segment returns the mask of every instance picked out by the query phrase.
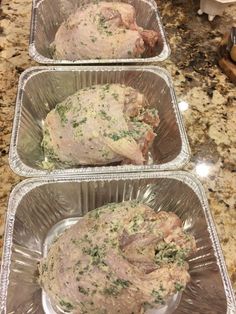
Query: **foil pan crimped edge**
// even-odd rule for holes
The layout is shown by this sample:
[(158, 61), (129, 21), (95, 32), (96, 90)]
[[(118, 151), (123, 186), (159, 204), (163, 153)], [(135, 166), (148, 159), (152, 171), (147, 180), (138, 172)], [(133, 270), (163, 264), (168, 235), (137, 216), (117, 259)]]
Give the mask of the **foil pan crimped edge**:
[(41, 185), (59, 182), (72, 182), (91, 181), (130, 180), (134, 179), (163, 178), (175, 179), (184, 183), (192, 189), (199, 198), (206, 220), (214, 251), (220, 271), (227, 301), (227, 314), (232, 314), (236, 313), (236, 299), (228, 275), (224, 259), (218, 237), (214, 223), (208, 204), (205, 192), (201, 184), (197, 178), (191, 174), (183, 171), (170, 171), (166, 172), (153, 173), (155, 172), (135, 174), (137, 173), (126, 174), (125, 176), (122, 174), (110, 174), (87, 176), (66, 176), (58, 178), (54, 177), (50, 178), (37, 178), (27, 179), (18, 184), (11, 193), (9, 200), (8, 209), (5, 221), (5, 233), (0, 278), (0, 313), (6, 313), (6, 305), (7, 291), (11, 259), (11, 252), (13, 232), (15, 216), (16, 210), (23, 196), (33, 189)]
[[(77, 175), (79, 174), (84, 175), (89, 174), (129, 172), (173, 170), (180, 169), (189, 162), (191, 153), (181, 114), (179, 110), (172, 80), (168, 71), (160, 67), (154, 66), (147, 66), (140, 68), (140, 66), (103, 66), (99, 67), (91, 66), (81, 66), (83, 67), (75, 66), (72, 67), (68, 66), (53, 66), (49, 67), (33, 67), (26, 70), (20, 76), (16, 101), (15, 116), (13, 126), (9, 157), (10, 168), (16, 173), (22, 176), (28, 177), (37, 176), (50, 176)], [(17, 145), (21, 116), (21, 105), (23, 96), (24, 88), (28, 80), (35, 74), (42, 72), (55, 71), (105, 71), (120, 71), (125, 70), (135, 70), (150, 71), (159, 75), (165, 80), (170, 91), (174, 113), (180, 134), (181, 142), (181, 150), (174, 160), (162, 164), (144, 165), (139, 166), (137, 165), (109, 166), (89, 167), (65, 169), (56, 169), (51, 171), (35, 169), (24, 164), (20, 158), (17, 151)]]
[(148, 58), (143, 58), (121, 59), (103, 59), (99, 60), (95, 59), (79, 60), (74, 61), (66, 60), (57, 60), (45, 57), (38, 52), (35, 45), (35, 40), (37, 28), (37, 13), (39, 5), (41, 4), (43, 0), (33, 0), (32, 5), (32, 11), (30, 29), (29, 52), (31, 58), (39, 63), (44, 64), (72, 64), (77, 65), (82, 64), (86, 65), (87, 64), (108, 64), (108, 63), (112, 64), (119, 63), (145, 63), (158, 62), (166, 60), (169, 56), (171, 52), (170, 47), (167, 41), (167, 36), (166, 36), (164, 28), (162, 24), (160, 15), (158, 11), (156, 2), (152, 0), (142, 0), (149, 4), (155, 12), (156, 18), (158, 24), (161, 37), (163, 44), (163, 48), (160, 54), (154, 57)]

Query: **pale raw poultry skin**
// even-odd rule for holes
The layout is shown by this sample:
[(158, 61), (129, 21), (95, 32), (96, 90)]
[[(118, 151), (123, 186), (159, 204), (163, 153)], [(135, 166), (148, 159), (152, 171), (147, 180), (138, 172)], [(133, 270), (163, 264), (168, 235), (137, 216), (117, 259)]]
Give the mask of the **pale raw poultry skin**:
[(92, 3), (78, 8), (75, 13), (71, 14), (67, 20), (60, 26), (55, 36), (55, 39), (52, 45), (54, 59), (76, 60), (83, 59), (100, 59), (129, 58), (139, 58), (148, 49), (155, 47), (158, 40), (158, 33), (152, 30), (145, 30), (136, 24), (136, 15), (134, 7), (129, 4), (117, 2), (106, 2), (102, 1), (97, 4)]
[(39, 267), (40, 283), (54, 306), (57, 306), (65, 311), (75, 314), (138, 314), (143, 313), (149, 309), (160, 308), (175, 294), (183, 290), (190, 279), (186, 258), (196, 250), (196, 243), (192, 236), (183, 231), (181, 220), (174, 213), (162, 211), (158, 213), (148, 206), (134, 201), (119, 203), (112, 203), (99, 208), (88, 213), (74, 225), (64, 232), (52, 245), (46, 258), (42, 260)]
[(156, 109), (152, 109), (148, 107), (148, 103), (144, 95), (133, 88), (118, 84), (107, 84), (105, 85), (95, 85), (88, 88), (82, 89), (66, 99), (55, 107), (46, 117), (44, 125), (44, 136), (42, 144), (46, 156), (50, 157), (70, 165), (104, 165), (116, 162), (143, 164), (145, 160), (148, 150), (156, 134), (152, 131), (159, 125), (159, 117)]

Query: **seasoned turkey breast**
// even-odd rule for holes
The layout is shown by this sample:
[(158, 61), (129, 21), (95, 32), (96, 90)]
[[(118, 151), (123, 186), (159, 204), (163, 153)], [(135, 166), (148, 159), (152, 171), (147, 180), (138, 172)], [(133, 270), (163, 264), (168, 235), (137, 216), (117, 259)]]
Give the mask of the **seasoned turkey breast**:
[(130, 58), (141, 57), (144, 52), (151, 47), (155, 46), (158, 40), (158, 33), (152, 30), (145, 30), (136, 24), (136, 15), (134, 7), (130, 4), (118, 2), (108, 2), (102, 1), (97, 3), (92, 3), (78, 8), (59, 28), (55, 36), (55, 39), (52, 45), (54, 57), (58, 59), (74, 60), (81, 59), (99, 59)]
[(162, 211), (158, 213), (146, 205), (132, 201), (120, 203), (112, 203), (96, 209), (88, 213), (74, 225), (64, 232), (54, 243), (49, 250), (47, 257), (42, 260), (39, 267), (40, 277), (40, 282), (53, 304), (67, 312), (78, 314), (119, 314), (140, 314), (151, 308), (158, 308), (162, 306), (176, 293), (183, 290), (190, 279), (186, 258), (196, 250), (195, 240), (192, 236), (183, 231), (181, 220), (173, 213)]
[(46, 156), (53, 158), (72, 165), (102, 165), (122, 161), (128, 163), (143, 164), (145, 160), (147, 152), (155, 136), (154, 129), (159, 125), (159, 117), (156, 109), (151, 109), (144, 95), (133, 88), (118, 84), (107, 84), (105, 85), (95, 85), (91, 87), (80, 90), (57, 105), (46, 117), (44, 127), (44, 137), (42, 143)]

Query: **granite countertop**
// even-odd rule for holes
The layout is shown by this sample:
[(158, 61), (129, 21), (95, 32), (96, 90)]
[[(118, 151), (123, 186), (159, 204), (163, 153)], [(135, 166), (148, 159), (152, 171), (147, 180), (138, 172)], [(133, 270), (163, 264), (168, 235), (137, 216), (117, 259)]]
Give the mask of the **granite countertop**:
[[(236, 7), (228, 9), (223, 17), (218, 17), (210, 24), (205, 16), (197, 16), (199, 2), (191, 0), (156, 0), (161, 13), (172, 51), (171, 57), (162, 64), (172, 74), (178, 100), (186, 107), (187, 102), (188, 108), (183, 114), (186, 128), (192, 151), (192, 158), (186, 169), (199, 176), (205, 188), (216, 225), (231, 279), (236, 290), (236, 236), (235, 232), (236, 220), (236, 121), (236, 88), (229, 81), (217, 66), (217, 47), (224, 32), (230, 28), (233, 16), (236, 16)], [(0, 141), (0, 180), (1, 184), (0, 195), (0, 249), (2, 245), (4, 230), (4, 215), (6, 211), (8, 197), (12, 187), (22, 179), (11, 171), (8, 164), (8, 156), (18, 79), (21, 72), (30, 66), (37, 65), (28, 57), (29, 26), (31, 10), (31, 0), (3, 0), (1, 9), (0, 44), (1, 57), (0, 64), (1, 107), (0, 120), (0, 130), (1, 134)]]

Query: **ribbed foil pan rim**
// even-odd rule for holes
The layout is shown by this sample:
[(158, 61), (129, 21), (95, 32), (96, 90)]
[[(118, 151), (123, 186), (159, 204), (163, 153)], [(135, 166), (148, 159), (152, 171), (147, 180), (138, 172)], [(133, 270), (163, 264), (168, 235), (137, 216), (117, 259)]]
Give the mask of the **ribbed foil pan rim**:
[(205, 192), (199, 180), (193, 175), (184, 171), (167, 171), (165, 172), (136, 173), (122, 174), (109, 174), (86, 176), (77, 176), (47, 177), (35, 178), (27, 179), (18, 184), (13, 190), (9, 198), (8, 209), (5, 221), (5, 231), (2, 263), (0, 277), (0, 313), (6, 313), (6, 305), (7, 291), (11, 259), (11, 252), (13, 232), (16, 209), (20, 202), (23, 196), (36, 187), (46, 184), (65, 182), (99, 181), (109, 181), (113, 180), (117, 181), (121, 180), (166, 178), (179, 180), (187, 185), (195, 192), (199, 199), (205, 216), (214, 252), (221, 275), (227, 302), (227, 314), (236, 314), (236, 301), (232, 286), (228, 275), (225, 263), (220, 244), (212, 216), (209, 207)]
[[(179, 109), (175, 93), (172, 79), (168, 71), (161, 67), (155, 66), (130, 66), (50, 66), (48, 67), (44, 66), (32, 67), (24, 71), (21, 75), (19, 79), (15, 110), (15, 115), (13, 125), (9, 156), (9, 163), (12, 170), (18, 175), (28, 177), (76, 175), (108, 173), (118, 173), (155, 171), (172, 170), (182, 169), (189, 162), (191, 155), (191, 153), (184, 125), (182, 116)], [(19, 128), (21, 116), (21, 104), (25, 85), (30, 78), (39, 72), (58, 71), (87, 71), (85, 70), (94, 71), (111, 71), (134, 70), (151, 71), (155, 73), (162, 74), (162, 77), (166, 82), (170, 90), (173, 106), (182, 144), (180, 152), (175, 159), (163, 164), (143, 165), (126, 165), (90, 167), (63, 169), (56, 169), (51, 171), (31, 168), (23, 163), (20, 158), (17, 151), (17, 145)]]
[(166, 60), (171, 54), (171, 50), (169, 45), (167, 41), (167, 37), (164, 28), (162, 24), (160, 15), (158, 11), (156, 2), (153, 0), (142, 0), (147, 3), (152, 7), (155, 12), (160, 32), (163, 42), (163, 48), (162, 52), (158, 55), (154, 57), (149, 58), (115, 59), (99, 59), (101, 60), (96, 59), (78, 60), (73, 61), (69, 60), (56, 60), (42, 56), (37, 50), (35, 45), (36, 27), (37, 16), (37, 12), (39, 5), (45, 0), (32, 0), (32, 9), (30, 29), (29, 52), (30, 57), (37, 62), (41, 64), (72, 64), (76, 65), (83, 64), (83, 65), (90, 64), (96, 64), (98, 65), (105, 64), (134, 63), (145, 63), (158, 62)]

